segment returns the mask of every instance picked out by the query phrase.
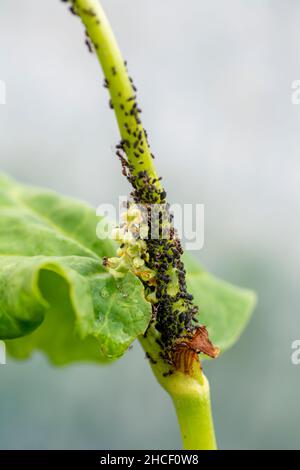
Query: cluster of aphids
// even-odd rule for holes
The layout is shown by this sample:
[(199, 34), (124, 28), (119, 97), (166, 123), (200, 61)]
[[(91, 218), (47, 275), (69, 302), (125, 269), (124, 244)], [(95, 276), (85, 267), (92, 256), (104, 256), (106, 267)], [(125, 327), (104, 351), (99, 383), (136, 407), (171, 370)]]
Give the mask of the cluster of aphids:
[(156, 329), (160, 332), (160, 339), (156, 341), (161, 347), (164, 358), (172, 363), (172, 353), (174, 347), (180, 339), (187, 338), (192, 338), (198, 322), (196, 316), (198, 312), (198, 308), (192, 303), (193, 297), (187, 292), (186, 277), (186, 273), (183, 262), (181, 261), (182, 247), (173, 228), (170, 232), (170, 238), (166, 239), (151, 239), (147, 240), (147, 250), (149, 254), (148, 266), (156, 272), (156, 278), (155, 295), (158, 303), (154, 305), (155, 325)]
[[(153, 305), (153, 319), (156, 328), (160, 335), (159, 343), (164, 358), (172, 363), (172, 349), (177, 341), (183, 338), (192, 338), (198, 322), (196, 316), (199, 309), (192, 303), (193, 297), (187, 291), (186, 274), (181, 257), (183, 253), (181, 245), (172, 224), (172, 215), (169, 210), (169, 206), (166, 202), (166, 193), (164, 189), (158, 189), (157, 183), (161, 178), (156, 179), (151, 177), (146, 169), (136, 171), (136, 165), (132, 165), (127, 157), (128, 154), (143, 166), (144, 138), (149, 146), (145, 129), (141, 129), (138, 115), (141, 111), (136, 102), (136, 94), (128, 99), (132, 103), (129, 109), (121, 103), (120, 107), (126, 116), (134, 116), (136, 123), (136, 128), (125, 121), (124, 127), (128, 135), (116, 147), (118, 156), (122, 165), (122, 172), (134, 188), (131, 194), (135, 203), (144, 205), (148, 212), (148, 237), (146, 241), (149, 258), (146, 265), (156, 272), (156, 285), (144, 286), (155, 294), (155, 301)], [(109, 88), (109, 81), (105, 78), (104, 87)], [(151, 239), (151, 234), (155, 233), (155, 237)], [(113, 107), (111, 101), (109, 107)], [(157, 209), (157, 214), (153, 213)]]
[[(132, 92), (131, 96), (123, 97), (121, 90), (116, 94), (115, 89), (109, 102), (110, 109), (118, 107), (117, 111), (123, 113), (123, 120), (122, 139), (116, 147), (116, 152), (122, 166), (122, 172), (133, 187), (132, 197), (135, 203), (144, 205), (149, 213), (148, 220), (148, 234), (153, 233), (153, 224), (157, 224), (155, 233), (159, 232), (159, 237), (152, 238), (150, 234), (146, 240), (148, 256), (146, 266), (156, 273), (155, 285), (143, 281), (147, 291), (153, 294), (153, 323), (161, 336), (157, 341), (161, 348), (161, 356), (172, 365), (174, 349), (180, 340), (191, 339), (199, 327), (196, 316), (198, 309), (192, 302), (193, 298), (187, 291), (186, 274), (181, 257), (183, 253), (181, 245), (172, 224), (172, 219), (166, 199), (166, 192), (161, 187), (160, 178), (156, 178), (150, 175), (145, 164), (145, 158), (149, 158), (149, 144), (146, 130), (142, 127), (140, 117), (141, 110), (137, 103), (136, 95), (137, 89), (130, 77)], [(104, 87), (110, 90), (111, 82), (118, 74), (117, 67), (111, 66), (110, 75), (104, 79)], [(78, 7), (75, 0), (61, 0), (70, 3), (70, 13), (77, 15)], [(93, 44), (86, 31), (86, 45), (91, 53), (94, 46), (97, 50), (99, 45)], [(160, 204), (159, 213), (155, 219), (152, 212), (154, 204)], [(92, 17), (99, 23), (95, 14), (91, 9), (82, 12)], [(169, 228), (167, 237), (165, 235), (165, 227)], [(140, 171), (137, 166), (141, 166)]]
[[(89, 52), (92, 53), (94, 52), (94, 48), (98, 50), (98, 46), (97, 44), (93, 44), (92, 40), (91, 40), (87, 30), (85, 30), (85, 44), (87, 47)], [(77, 11), (79, 7), (76, 3), (76, 0), (60, 0), (64, 3), (70, 3), (69, 12), (75, 16), (79, 16)], [(96, 16), (96, 13), (92, 10), (94, 9), (83, 9), (82, 12), (91, 17), (95, 18), (95, 23), (100, 23)]]
[[(158, 342), (161, 348), (163, 358), (172, 364), (172, 355), (175, 344), (182, 338), (192, 338), (198, 324), (196, 316), (199, 309), (192, 303), (193, 297), (187, 291), (186, 274), (181, 257), (183, 253), (181, 245), (172, 224), (172, 216), (169, 211), (169, 207), (166, 201), (166, 191), (156, 184), (162, 179), (150, 177), (148, 169), (136, 170), (137, 165), (133, 165), (131, 161), (135, 158), (138, 164), (143, 165), (145, 138), (148, 147), (147, 132), (141, 126), (139, 114), (142, 110), (138, 107), (135, 94), (127, 98), (126, 102), (122, 102), (122, 97), (119, 93), (118, 106), (124, 114), (125, 120), (124, 127), (126, 135), (116, 147), (116, 153), (122, 164), (122, 172), (134, 188), (131, 195), (135, 203), (144, 205), (148, 212), (148, 237), (146, 241), (149, 258), (146, 264), (149, 269), (156, 271), (156, 285), (149, 286), (144, 282), (146, 289), (153, 292), (155, 299), (153, 303), (153, 322), (160, 335)], [(110, 85), (109, 79), (105, 78), (104, 87), (109, 89)], [(131, 78), (130, 79), (135, 93), (137, 90)], [(112, 108), (116, 105), (110, 101), (110, 107)], [(126, 117), (135, 119), (127, 122)], [(155, 238), (151, 238), (151, 233), (155, 233)], [(158, 213), (153, 215), (156, 206)], [(112, 75), (118, 72), (114, 69)], [(131, 157), (130, 162), (127, 155)]]
[[(165, 202), (166, 194), (164, 190), (159, 188), (158, 184), (162, 178), (155, 178), (150, 176), (147, 170), (143, 168), (146, 148), (148, 149), (150, 146), (148, 141), (147, 132), (141, 125), (140, 114), (142, 111), (139, 107), (136, 100), (136, 94), (137, 89), (133, 82), (132, 78), (130, 78), (132, 88), (134, 93), (123, 101), (121, 92), (118, 93), (118, 102), (116, 105), (110, 100), (109, 104), (112, 109), (117, 105), (124, 116), (123, 131), (123, 137), (120, 142), (116, 145), (116, 153), (122, 164), (122, 173), (128, 180), (134, 189), (131, 195), (137, 204), (155, 204)], [(104, 87), (109, 88), (110, 83), (106, 78), (104, 81)], [(151, 153), (151, 158), (156, 158)], [(116, 69), (112, 67), (115, 71), (117, 73)], [(140, 170), (137, 168), (141, 166)]]

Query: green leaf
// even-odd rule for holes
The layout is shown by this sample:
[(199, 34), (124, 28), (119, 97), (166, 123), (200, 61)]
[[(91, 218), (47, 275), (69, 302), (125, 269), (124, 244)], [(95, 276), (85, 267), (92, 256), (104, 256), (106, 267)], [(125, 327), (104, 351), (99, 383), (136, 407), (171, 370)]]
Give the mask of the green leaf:
[(204, 271), (195, 259), (189, 255), (185, 254), (184, 258), (187, 274), (187, 283), (189, 292), (193, 294), (195, 303), (199, 308), (198, 318), (201, 324), (206, 325), (211, 341), (223, 352), (232, 346), (239, 338), (246, 326), (254, 309), (256, 302), (256, 296), (254, 292), (249, 290), (240, 288), (218, 279), (212, 275)]
[[(11, 355), (18, 358), (28, 358), (34, 350), (43, 351), (55, 364), (63, 364), (75, 361), (100, 361), (120, 357), (135, 338), (144, 332), (151, 318), (150, 304), (145, 301), (143, 287), (140, 281), (129, 272), (125, 278), (117, 281), (105, 271), (101, 264), (103, 256), (115, 256), (115, 244), (109, 240), (99, 240), (96, 235), (96, 226), (100, 219), (95, 214), (95, 210), (78, 201), (60, 196), (53, 192), (21, 185), (0, 174), (0, 339), (6, 340), (7, 348)], [(199, 306), (199, 321), (207, 327), (211, 340), (224, 351), (234, 344), (244, 329), (252, 313), (256, 300), (253, 292), (233, 286), (210, 275), (190, 255), (185, 255), (188, 289), (194, 296), (195, 303)]]
[(0, 175), (0, 339), (6, 340), (7, 348), (11, 355), (18, 358), (26, 358), (35, 350), (42, 350), (54, 363), (61, 364), (76, 360), (101, 361), (105, 358), (113, 359), (121, 356), (135, 338), (144, 332), (151, 318), (151, 305), (145, 301), (143, 286), (135, 276), (129, 273), (121, 280), (116, 281), (102, 266), (102, 256), (115, 256), (115, 245), (111, 241), (96, 239), (96, 227), (99, 219), (92, 208), (80, 202), (60, 196), (53, 192), (21, 185), (6, 177)]

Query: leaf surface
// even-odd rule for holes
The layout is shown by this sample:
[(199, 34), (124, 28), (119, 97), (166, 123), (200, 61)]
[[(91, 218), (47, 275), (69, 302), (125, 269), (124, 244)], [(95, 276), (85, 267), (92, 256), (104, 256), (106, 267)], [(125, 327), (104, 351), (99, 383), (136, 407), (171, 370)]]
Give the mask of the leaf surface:
[(53, 362), (62, 364), (75, 360), (102, 360), (106, 358), (116, 358), (122, 355), (134, 339), (145, 331), (151, 316), (151, 307), (144, 297), (143, 285), (131, 272), (118, 282), (102, 267), (102, 257), (115, 255), (115, 244), (109, 240), (99, 240), (96, 236), (96, 227), (99, 220), (94, 210), (87, 205), (42, 189), (27, 187), (16, 183), (1, 175), (0, 180), (0, 338), (6, 340), (8, 351), (15, 357), (26, 358), (36, 349), (44, 352)]
[(198, 318), (201, 324), (206, 326), (212, 343), (221, 349), (221, 353), (230, 348), (239, 338), (246, 326), (253, 312), (256, 302), (256, 296), (254, 292), (250, 290), (241, 288), (219, 279), (205, 271), (196, 260), (189, 255), (185, 254), (184, 258), (187, 274), (187, 279), (188, 291), (193, 294), (195, 303), (199, 308)]

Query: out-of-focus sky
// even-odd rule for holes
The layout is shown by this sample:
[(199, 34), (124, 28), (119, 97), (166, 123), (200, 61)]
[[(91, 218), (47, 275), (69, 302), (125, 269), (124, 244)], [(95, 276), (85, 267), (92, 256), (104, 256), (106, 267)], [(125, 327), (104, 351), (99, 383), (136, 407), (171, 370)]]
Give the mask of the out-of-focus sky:
[[(139, 101), (143, 109), (143, 118), (171, 203), (205, 203), (205, 246), (196, 256), (210, 271), (235, 283), (255, 289), (260, 301), (249, 327), (235, 347), (219, 359), (204, 365), (210, 382), (217, 437), (220, 448), (300, 448), (299, 421), (300, 367), (291, 364), (291, 342), (300, 338), (299, 281), (300, 277), (299, 208), (300, 182), (300, 107), (291, 103), (291, 83), (300, 78), (300, 5), (298, 1), (260, 0), (188, 0), (102, 0), (139, 90)], [(118, 194), (127, 194), (129, 190), (113, 151), (118, 135), (113, 115), (109, 109), (107, 92), (102, 87), (103, 77), (95, 57), (86, 51), (82, 26), (59, 0), (0, 0), (0, 79), (6, 82), (7, 104), (0, 106), (0, 169), (25, 182), (43, 186), (86, 200), (95, 205), (105, 202), (117, 202)], [(8, 360), (7, 366), (0, 366), (0, 448), (178, 448), (181, 444), (174, 411), (168, 397), (155, 382), (137, 343), (133, 350), (111, 367), (80, 365), (55, 370), (37, 353), (29, 362), (19, 363)]]

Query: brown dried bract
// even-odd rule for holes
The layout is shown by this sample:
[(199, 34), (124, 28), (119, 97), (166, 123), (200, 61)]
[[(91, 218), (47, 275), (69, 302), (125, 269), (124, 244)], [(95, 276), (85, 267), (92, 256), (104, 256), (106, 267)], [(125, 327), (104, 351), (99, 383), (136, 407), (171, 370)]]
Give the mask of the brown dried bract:
[(199, 363), (198, 354), (202, 353), (212, 358), (216, 358), (221, 350), (214, 346), (210, 340), (208, 334), (207, 330), (205, 326), (199, 326), (196, 330), (194, 334), (190, 339), (188, 338), (178, 341), (173, 349), (172, 359), (176, 370), (182, 371), (186, 374), (192, 375), (195, 362)]

